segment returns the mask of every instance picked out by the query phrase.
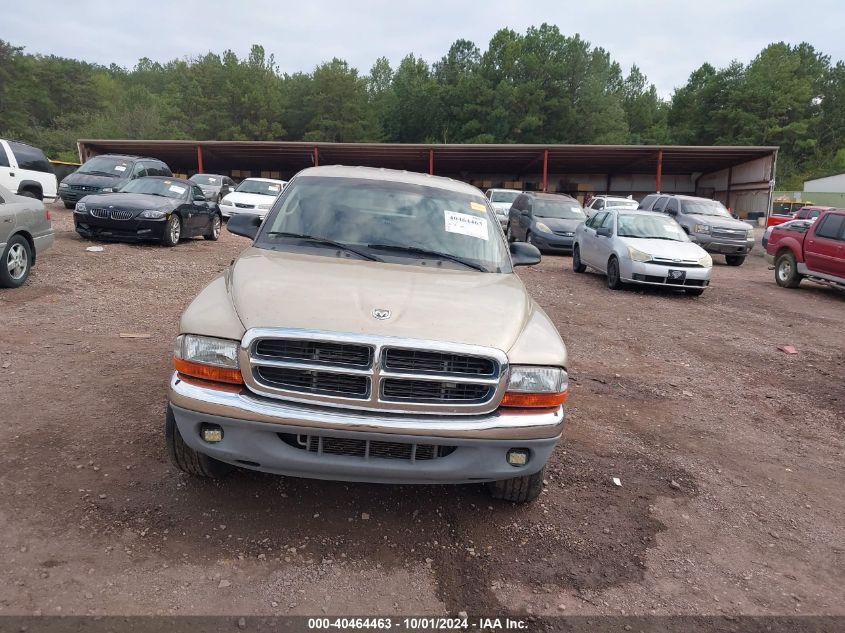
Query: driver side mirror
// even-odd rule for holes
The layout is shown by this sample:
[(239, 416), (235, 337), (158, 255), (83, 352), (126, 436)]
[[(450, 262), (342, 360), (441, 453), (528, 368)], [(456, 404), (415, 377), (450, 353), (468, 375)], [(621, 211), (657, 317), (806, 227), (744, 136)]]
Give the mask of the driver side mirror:
[(612, 229), (609, 227), (601, 227), (597, 229), (596, 230), (596, 234), (599, 236), (607, 237), (611, 237), (612, 233)]
[(539, 264), (541, 260), (541, 253), (534, 245), (523, 242), (515, 242), (510, 244), (510, 252), (514, 266), (527, 266)]
[(253, 214), (239, 214), (231, 216), (227, 224), (227, 230), (236, 235), (249, 238), (254, 240), (257, 234), (262, 221), (260, 216)]
[(198, 202), (205, 202), (206, 200), (205, 196), (197, 194), (198, 195), (193, 196), (193, 201)]

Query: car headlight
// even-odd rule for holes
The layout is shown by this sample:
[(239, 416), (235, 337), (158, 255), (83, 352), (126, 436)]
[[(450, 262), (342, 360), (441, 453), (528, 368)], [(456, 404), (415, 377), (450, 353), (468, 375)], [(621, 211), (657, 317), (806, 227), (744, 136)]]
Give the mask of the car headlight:
[(168, 216), (166, 212), (158, 210), (143, 210), (139, 216), (139, 218), (148, 219), (162, 219)]
[(174, 367), (181, 374), (210, 381), (239, 384), (244, 384), (239, 368), (238, 355), (239, 341), (194, 335), (179, 335), (176, 340), (174, 351)]
[(552, 230), (545, 224), (541, 222), (536, 222), (535, 226), (538, 231), (546, 233), (552, 233)]
[(710, 226), (705, 224), (695, 224), (693, 228), (694, 233), (706, 234), (710, 233)]
[(65, 189), (69, 188), (69, 185), (63, 182), (59, 184), (59, 188), (61, 189)]
[(568, 374), (562, 367), (527, 366), (511, 366), (507, 389), (501, 405), (505, 407), (534, 408), (555, 408), (561, 405), (566, 401), (568, 393)]
[(699, 265), (705, 268), (711, 268), (713, 263), (712, 258), (709, 254), (706, 254), (698, 260)]
[(75, 206), (75, 212), (80, 213), (86, 213), (87, 209), (85, 203), (81, 202), (77, 202)]
[(754, 230), (753, 228), (749, 228), (747, 232), (747, 235), (748, 239), (754, 239)]
[(628, 249), (629, 256), (632, 261), (641, 262), (647, 262), (652, 260), (652, 255), (645, 252), (629, 246)]

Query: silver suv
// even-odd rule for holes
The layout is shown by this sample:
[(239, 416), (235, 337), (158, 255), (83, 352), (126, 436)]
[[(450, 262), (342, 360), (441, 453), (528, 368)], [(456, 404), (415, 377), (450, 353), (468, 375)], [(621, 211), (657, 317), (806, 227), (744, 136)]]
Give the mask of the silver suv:
[(655, 193), (646, 196), (640, 204), (638, 209), (656, 211), (670, 215), (679, 223), (693, 241), (710, 253), (724, 254), (728, 266), (740, 266), (753, 248), (755, 242), (753, 228), (746, 223), (733, 218), (721, 202), (709, 199), (684, 195)]

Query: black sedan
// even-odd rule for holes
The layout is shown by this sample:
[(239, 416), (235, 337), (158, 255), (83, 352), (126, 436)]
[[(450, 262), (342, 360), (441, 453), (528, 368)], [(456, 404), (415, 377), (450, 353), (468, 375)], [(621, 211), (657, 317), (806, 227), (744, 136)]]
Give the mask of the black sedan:
[(77, 203), (74, 212), (75, 229), (82, 237), (113, 240), (142, 241), (158, 241), (167, 246), (175, 246), (181, 238), (201, 236), (209, 240), (219, 239), (222, 222), (222, 216), (216, 203), (207, 201), (200, 188), (190, 181), (169, 177), (143, 177), (127, 183), (119, 192), (86, 196)]

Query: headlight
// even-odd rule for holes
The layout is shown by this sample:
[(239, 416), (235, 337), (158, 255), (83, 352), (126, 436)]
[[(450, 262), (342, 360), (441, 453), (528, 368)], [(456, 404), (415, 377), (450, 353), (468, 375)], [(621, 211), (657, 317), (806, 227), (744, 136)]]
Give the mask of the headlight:
[(698, 260), (699, 265), (705, 268), (712, 268), (712, 257), (708, 254), (706, 254)]
[(630, 259), (637, 262), (646, 262), (651, 261), (652, 255), (637, 249), (629, 246), (628, 251)]
[(174, 365), (178, 373), (210, 381), (241, 384), (243, 380), (239, 369), (238, 356), (239, 342), (232, 340), (193, 335), (180, 335), (176, 340), (174, 352)]
[(710, 226), (705, 224), (695, 224), (693, 228), (694, 233), (706, 234), (710, 233)]
[(545, 224), (541, 222), (536, 222), (535, 226), (537, 230), (541, 232), (548, 233), (552, 233), (552, 230)]
[(158, 210), (144, 210), (139, 216), (139, 218), (148, 219), (162, 219), (167, 217), (168, 213)]
[(510, 374), (506, 393), (500, 406), (507, 407), (534, 408), (555, 408), (561, 405), (566, 401), (568, 392), (568, 376), (565, 370), (559, 367), (525, 366), (511, 366)]
[(77, 202), (75, 206), (75, 212), (82, 213), (86, 213), (87, 211), (85, 203), (81, 202)]
[(750, 239), (754, 239), (754, 230), (753, 228), (749, 228), (747, 232), (747, 237)]
[(69, 187), (69, 185), (63, 182), (61, 184), (60, 182), (59, 188), (64, 189), (70, 188)]

